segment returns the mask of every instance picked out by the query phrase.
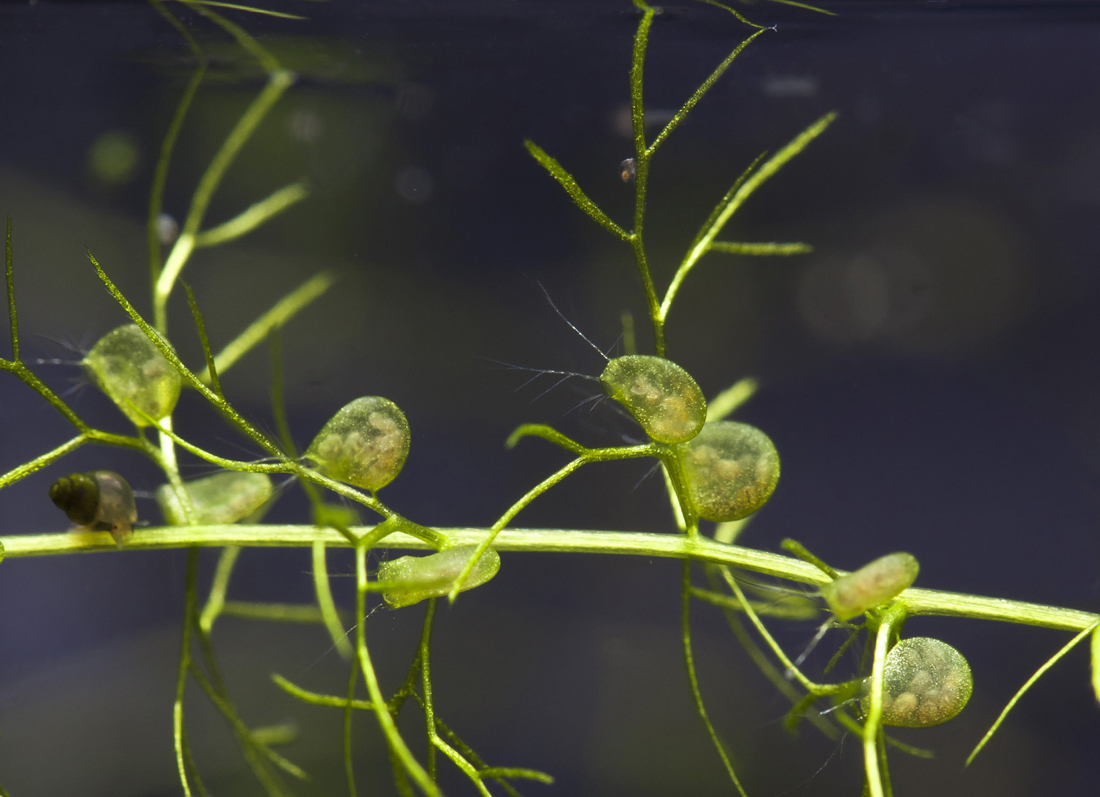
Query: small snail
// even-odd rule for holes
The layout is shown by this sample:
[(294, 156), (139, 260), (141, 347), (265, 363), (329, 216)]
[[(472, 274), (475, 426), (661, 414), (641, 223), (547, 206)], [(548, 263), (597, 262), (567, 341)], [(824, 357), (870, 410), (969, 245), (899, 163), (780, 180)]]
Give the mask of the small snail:
[(776, 487), (780, 471), (780, 459), (774, 445), (764, 432), (747, 424), (729, 421), (713, 421), (705, 424), (699, 434), (676, 449), (687, 478), (692, 501), (701, 518), (720, 522), (741, 519), (758, 510), (768, 499)]
[(98, 470), (86, 473), (75, 473), (59, 479), (50, 487), (49, 497), (57, 507), (65, 511), (67, 517), (75, 523), (92, 529), (109, 531), (120, 548), (132, 535), (132, 525), (137, 521), (137, 513), (132, 490), (124, 478), (117, 473), (105, 470)]
[[(405, 556), (380, 564), (376, 578), (383, 588), (383, 598), (390, 608), (404, 607), (432, 597), (440, 597), (446, 595), (478, 546), (471, 544), (459, 546), (426, 556)], [(500, 567), (500, 557), (491, 547), (481, 556), (464, 583), (461, 592), (482, 585), (496, 575)]]
[(635, 179), (637, 171), (636, 162), (634, 158), (625, 158), (620, 164), (620, 177), (624, 183), (629, 183)]
[[(973, 689), (972, 673), (966, 659), (952, 646), (933, 638), (914, 637), (902, 640), (890, 650), (886, 657), (883, 676), (883, 703), (882, 722), (887, 725), (916, 728), (932, 727), (952, 719), (966, 706)], [(861, 698), (864, 712), (869, 710), (869, 694)]]
[(606, 393), (625, 407), (651, 438), (662, 443), (682, 443), (696, 436), (703, 427), (706, 417), (706, 401), (697, 383), (682, 367), (664, 358), (647, 355), (628, 355), (610, 360), (600, 378)]
[(143, 427), (170, 414), (180, 394), (181, 376), (136, 324), (126, 324), (108, 333), (95, 344), (81, 362), (89, 377), (123, 412), (137, 427)]
[[(274, 491), (270, 477), (263, 473), (225, 471), (211, 476), (188, 482), (184, 485), (199, 524), (229, 524), (234, 523), (254, 513), (270, 500)], [(167, 523), (174, 525), (183, 525), (187, 523), (186, 515), (171, 485), (163, 484), (156, 489), (156, 498)]]
[(919, 572), (919, 563), (915, 557), (906, 552), (895, 552), (879, 558), (853, 572), (835, 579), (821, 588), (821, 594), (838, 620), (844, 621), (854, 618), (868, 610), (889, 602), (913, 583)]
[(392, 401), (378, 396), (368, 396), (356, 399), (339, 410), (324, 426), (307, 449), (305, 457), (317, 463), (319, 469), (331, 478), (373, 491), (385, 486), (398, 475), (408, 455), (410, 440), (409, 425), (403, 413)]

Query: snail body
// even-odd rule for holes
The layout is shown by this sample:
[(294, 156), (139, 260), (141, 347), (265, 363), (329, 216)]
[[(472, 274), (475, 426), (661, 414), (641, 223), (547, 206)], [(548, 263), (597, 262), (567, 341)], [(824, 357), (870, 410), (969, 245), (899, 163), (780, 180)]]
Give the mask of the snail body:
[(132, 536), (132, 526), (137, 520), (137, 512), (132, 489), (122, 476), (112, 471), (98, 470), (85, 473), (74, 473), (55, 481), (49, 491), (49, 497), (57, 507), (63, 510), (71, 521), (87, 528), (109, 531), (119, 548)]

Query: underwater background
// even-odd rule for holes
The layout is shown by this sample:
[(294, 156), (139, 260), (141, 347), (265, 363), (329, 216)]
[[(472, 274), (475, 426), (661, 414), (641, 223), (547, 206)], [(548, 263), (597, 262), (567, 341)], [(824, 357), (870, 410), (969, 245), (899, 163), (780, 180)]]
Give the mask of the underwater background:
[[(717, 199), (760, 152), (774, 151), (829, 109), (839, 120), (740, 210), (730, 231), (741, 240), (809, 241), (814, 253), (790, 258), (709, 257), (693, 272), (669, 318), (669, 352), (711, 396), (747, 374), (762, 386), (737, 417), (767, 431), (784, 460), (779, 488), (739, 541), (771, 551), (792, 536), (840, 569), (904, 548), (921, 560), (920, 586), (1098, 611), (1100, 597), (1100, 6), (1092, 3), (825, 2), (835, 18), (765, 2), (737, 7), (756, 23), (778, 26), (748, 47), (656, 157), (650, 182), (649, 261), (662, 286)], [(235, 162), (207, 217), (216, 224), (288, 182), (307, 177), (312, 197), (241, 241), (197, 254), (184, 277), (198, 296), (215, 349), (308, 275), (329, 267), (340, 282), (282, 332), (292, 429), (303, 446), (339, 405), (375, 393), (398, 402), (412, 425), (412, 454), (385, 501), (420, 524), (485, 526), (564, 459), (536, 440), (506, 451), (502, 442), (520, 422), (547, 422), (589, 445), (613, 445), (637, 431), (602, 403), (589, 412), (593, 382), (542, 377), (504, 365), (598, 373), (604, 362), (554, 312), (541, 289), (599, 347), (615, 345), (629, 310), (649, 351), (644, 300), (629, 251), (580, 212), (521, 145), (530, 137), (562, 163), (600, 206), (625, 226), (633, 206), (618, 163), (630, 154), (628, 72), (636, 16), (626, 1), (280, 2), (271, 6), (309, 19), (283, 20), (226, 11), (300, 76)], [(691, 705), (679, 645), (679, 563), (665, 559), (505, 553), (500, 576), (440, 613), (433, 670), (438, 708), (486, 759), (551, 772), (556, 786), (524, 785), (523, 794), (730, 794), (732, 789)], [(149, 310), (143, 219), (159, 144), (193, 64), (179, 35), (144, 2), (39, 2), (0, 5), (0, 211), (10, 216), (25, 357), (68, 359), (125, 319), (86, 261), (87, 246), (142, 312)], [(185, 560), (182, 550), (11, 560), (0, 564), (0, 782), (16, 797), (72, 794), (152, 797), (179, 793), (170, 728)], [(970, 769), (962, 763), (1010, 696), (1070, 635), (978, 621), (918, 617), (905, 633), (939, 636), (965, 653), (975, 673), (974, 699), (954, 722), (896, 736), (939, 753), (932, 762), (891, 753), (898, 795), (1093, 795), (1100, 776), (1100, 719), (1082, 646), (1033, 687)], [(793, 741), (781, 726), (787, 703), (750, 664), (713, 606), (692, 608), (702, 693), (751, 796), (856, 794), (862, 778), (856, 739), (837, 747), (806, 726)], [(266, 626), (226, 617), (213, 635), (242, 713), (256, 725), (294, 719), (302, 736), (284, 752), (315, 777), (298, 794), (344, 794), (339, 714), (295, 702), (270, 684), (271, 671), (323, 692), (341, 692), (347, 675), (322, 626)], [(675, 531), (661, 482), (639, 461), (586, 468), (519, 515), (514, 526)], [(198, 175), (264, 78), (257, 65), (215, 30), (185, 17), (211, 55), (210, 73), (183, 128), (169, 177), (164, 211), (181, 220)], [(647, 119), (661, 125), (749, 30), (718, 9), (682, 2), (655, 19), (646, 74)], [(45, 495), (51, 482), (68, 472), (112, 467), (142, 491), (158, 486), (152, 465), (128, 452), (88, 447), (0, 493), (0, 535), (62, 531), (70, 525)], [(14, 379), (0, 375), (0, 472), (59, 444), (72, 433), (62, 417)], [(231, 588), (235, 600), (312, 600), (306, 549), (246, 550)], [(187, 708), (196, 758), (216, 794), (260, 794), (220, 718), (198, 697)], [(369, 622), (383, 681), (395, 686), (419, 634), (419, 610), (381, 610)], [(272, 429), (267, 353), (256, 350), (223, 381), (244, 416)], [(207, 447), (233, 457), (261, 456), (192, 394), (183, 396), (175, 422)], [(371, 794), (395, 794), (382, 738), (364, 721), (357, 726), (361, 782)], [(69, 400), (90, 422), (124, 432), (123, 417), (95, 390), (79, 387)], [(186, 363), (203, 359), (181, 293), (171, 307), (174, 341)], [(289, 486), (267, 520), (308, 523), (308, 503)], [(38, 374), (60, 391), (80, 380), (77, 366), (39, 365)], [(799, 650), (815, 631), (812, 622), (776, 628), (788, 650)], [(353, 579), (333, 579), (338, 603), (351, 604)], [(351, 554), (331, 556), (335, 573), (353, 574)], [(160, 523), (153, 501), (140, 501), (142, 519)], [(448, 771), (447, 793), (473, 793)]]

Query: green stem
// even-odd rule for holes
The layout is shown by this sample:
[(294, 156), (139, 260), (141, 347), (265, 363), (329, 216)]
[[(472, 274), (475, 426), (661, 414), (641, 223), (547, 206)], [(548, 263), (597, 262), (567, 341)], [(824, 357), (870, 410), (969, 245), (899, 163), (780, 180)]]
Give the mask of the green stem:
[[(498, 532), (492, 546), (499, 552), (544, 552), (625, 555), (687, 559), (730, 566), (818, 587), (830, 580), (815, 567), (793, 558), (735, 545), (724, 545), (700, 536), (694, 539), (678, 534), (559, 529), (511, 529)], [(1003, 599), (910, 587), (895, 600), (906, 604), (910, 615), (934, 615), (999, 621), (1078, 632), (1100, 620), (1100, 615), (1085, 611)], [(307, 525), (232, 525), (157, 527), (137, 530), (125, 549), (131, 551), (199, 546), (290, 547), (310, 546), (317, 539), (332, 547), (350, 547), (348, 540), (335, 530)], [(0, 537), (7, 558), (112, 551), (118, 550), (107, 532), (77, 531), (51, 534), (22, 534)], [(374, 545), (383, 548), (436, 551), (438, 545), (396, 530)], [(490, 528), (444, 528), (435, 530), (446, 537), (452, 546), (476, 544), (484, 540)], [(372, 531), (372, 527), (354, 527), (353, 534), (362, 535)]]
[(690, 688), (697, 712), (724, 765), (731, 780), (742, 797), (748, 797), (737, 776), (724, 745), (710, 720), (703, 701), (695, 667), (691, 640), (690, 623), (691, 589), (691, 560), (684, 560), (682, 564), (682, 578), (681, 601), (682, 606), (681, 623), (683, 650)]
[(897, 602), (885, 611), (875, 637), (874, 650), (868, 709), (863, 730), (862, 739), (867, 786), (871, 797), (886, 797), (887, 785), (884, 789), (884, 778), (888, 778), (884, 767), (880, 766), (880, 751), (882, 731), (883, 685), (885, 661), (890, 640), (897, 634), (906, 617), (906, 606)]
[(356, 548), (357, 601), (356, 606), (356, 646), (359, 664), (364, 676), (371, 702), (377, 707), (375, 714), (392, 754), (400, 763), (402, 769), (410, 775), (424, 793), (430, 797), (442, 797), (442, 793), (413, 755), (398, 731), (393, 715), (387, 708), (366, 643), (365, 628), (366, 624), (365, 605), (368, 584), (366, 562), (367, 544), (360, 543)]

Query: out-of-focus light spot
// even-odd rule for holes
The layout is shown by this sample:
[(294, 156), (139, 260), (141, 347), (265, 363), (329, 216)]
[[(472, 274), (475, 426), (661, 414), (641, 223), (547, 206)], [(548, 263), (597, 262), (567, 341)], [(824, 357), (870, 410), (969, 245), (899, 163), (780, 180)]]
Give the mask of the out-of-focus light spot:
[(803, 318), (821, 337), (840, 344), (867, 342), (898, 332), (918, 320), (927, 309), (929, 294), (929, 274), (920, 259), (908, 251), (857, 255), (850, 258), (829, 259), (816, 263), (805, 272), (799, 286), (798, 301)]
[(873, 344), (904, 355), (951, 357), (965, 356), (996, 342), (1027, 311), (1032, 295), (1026, 243), (1009, 221), (980, 204), (942, 198), (916, 202), (868, 222), (877, 234), (859, 252), (812, 262), (801, 275), (798, 290), (798, 307), (807, 326), (821, 338), (840, 345)]
[(324, 126), (320, 116), (312, 110), (306, 109), (299, 109), (291, 116), (288, 124), (290, 134), (295, 140), (305, 143), (312, 143), (319, 139), (323, 132)]
[(765, 78), (762, 83), (762, 91), (765, 96), (776, 98), (810, 98), (817, 94), (819, 84), (817, 78), (810, 76), (786, 75), (773, 75)]
[(120, 186), (128, 182), (133, 176), (139, 161), (139, 149), (133, 136), (123, 131), (108, 131), (97, 138), (91, 145), (88, 155), (88, 166), (91, 176), (98, 181), (115, 186)]
[(156, 225), (157, 236), (161, 244), (166, 245), (173, 243), (179, 234), (179, 225), (174, 217), (167, 213), (160, 213), (157, 218)]
[(431, 197), (434, 187), (432, 177), (428, 171), (419, 167), (410, 166), (401, 169), (396, 178), (395, 185), (398, 194), (401, 199), (411, 204), (420, 204), (426, 201)]

